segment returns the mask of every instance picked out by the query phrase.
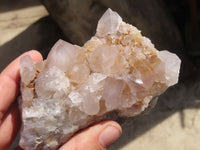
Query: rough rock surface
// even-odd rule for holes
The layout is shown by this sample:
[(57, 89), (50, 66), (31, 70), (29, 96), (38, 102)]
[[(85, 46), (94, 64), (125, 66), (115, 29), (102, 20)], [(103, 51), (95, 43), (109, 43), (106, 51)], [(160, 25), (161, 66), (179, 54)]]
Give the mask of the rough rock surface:
[(26, 150), (33, 149), (55, 149), (67, 140), (77, 131), (82, 128), (86, 127), (92, 123), (118, 115), (120, 117), (130, 117), (135, 116), (143, 112), (148, 106), (151, 100), (163, 92), (170, 86), (176, 84), (178, 80), (180, 65), (180, 60), (176, 55), (166, 51), (157, 51), (154, 46), (148, 38), (142, 36), (137, 28), (125, 23), (118, 14), (109, 8), (98, 22), (96, 35), (93, 37), (82, 47), (59, 40), (53, 47), (46, 60), (35, 64), (29, 56), (24, 56), (21, 60), (21, 90), (22, 96), (20, 101), (21, 103), (23, 126), (21, 133), (20, 146)]
[(171, 52), (175, 53), (179, 56), (182, 61), (181, 69), (179, 79), (184, 80), (194, 73), (194, 66), (188, 58), (184, 46), (180, 33), (177, 27), (175, 22), (170, 13), (170, 11), (165, 4), (164, 0), (156, 0), (149, 2), (149, 0), (98, 0), (40, 0), (44, 5), (54, 21), (57, 23), (65, 35), (65, 39), (68, 41), (81, 46), (95, 34), (97, 21), (108, 8), (112, 9), (119, 13), (123, 20), (135, 26), (141, 30), (143, 35), (151, 39), (152, 43), (155, 44), (157, 49), (167, 49)]

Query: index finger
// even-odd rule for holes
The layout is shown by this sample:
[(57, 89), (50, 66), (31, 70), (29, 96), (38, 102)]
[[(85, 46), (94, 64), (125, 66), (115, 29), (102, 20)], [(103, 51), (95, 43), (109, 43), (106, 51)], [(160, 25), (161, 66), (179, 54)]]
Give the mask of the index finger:
[(0, 75), (0, 121), (3, 116), (3, 115), (8, 109), (14, 101), (16, 98), (18, 94), (19, 88), (20, 75), (19, 72), (20, 66), (19, 61), (21, 57), (26, 55), (30, 55), (35, 62), (41, 61), (43, 59), (41, 54), (37, 51), (33, 50), (30, 51), (25, 53), (20, 56), (13, 61), (4, 69)]

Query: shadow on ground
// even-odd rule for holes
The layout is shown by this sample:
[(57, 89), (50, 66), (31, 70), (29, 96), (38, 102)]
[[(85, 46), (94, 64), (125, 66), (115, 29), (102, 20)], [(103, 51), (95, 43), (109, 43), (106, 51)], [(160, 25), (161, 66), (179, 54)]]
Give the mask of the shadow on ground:
[(23, 32), (10, 41), (6, 43), (0, 47), (0, 61), (1, 59), (0, 67), (0, 71), (2, 71), (13, 59), (17, 57), (21, 54), (29, 50), (35, 49), (36, 50), (40, 51), (44, 57), (44, 59), (47, 55), (50, 49), (53, 45), (58, 39), (66, 39), (58, 27), (49, 16), (41, 19), (36, 22), (30, 26)]
[(123, 133), (121, 137), (108, 149), (110, 150), (115, 150), (119, 149), (143, 134), (172, 115), (177, 112), (179, 112), (180, 116), (180, 121), (179, 119), (182, 128), (186, 127), (185, 126), (185, 118), (183, 110), (185, 109), (194, 108), (200, 108), (200, 73), (196, 73), (193, 77), (168, 89), (165, 93), (160, 96), (158, 102), (151, 112), (145, 115), (141, 116), (140, 116), (134, 120), (130, 118), (127, 121), (122, 127), (123, 129)]

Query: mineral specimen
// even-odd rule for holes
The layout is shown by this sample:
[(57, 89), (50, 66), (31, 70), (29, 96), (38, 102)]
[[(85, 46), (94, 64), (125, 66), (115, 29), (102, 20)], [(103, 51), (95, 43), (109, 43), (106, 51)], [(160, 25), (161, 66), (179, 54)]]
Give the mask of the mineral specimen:
[(78, 130), (86, 127), (95, 122), (108, 118), (112, 115), (122, 117), (133, 117), (143, 112), (148, 106), (151, 100), (165, 91), (168, 87), (177, 83), (181, 61), (176, 55), (166, 51), (157, 51), (154, 46), (148, 38), (142, 36), (140, 32), (137, 28), (122, 21), (122, 18), (115, 12), (110, 9), (108, 9), (98, 22), (96, 35), (94, 36), (82, 47), (68, 43), (60, 39), (53, 47), (46, 60), (38, 63), (34, 63), (30, 56), (25, 56), (20, 60), (21, 67), (20, 71), (21, 77), (21, 96), (20, 105), (22, 112), (22, 116), (23, 126), (21, 131), (20, 146), (26, 150), (47, 149), (53, 150), (56, 149), (65, 142)]

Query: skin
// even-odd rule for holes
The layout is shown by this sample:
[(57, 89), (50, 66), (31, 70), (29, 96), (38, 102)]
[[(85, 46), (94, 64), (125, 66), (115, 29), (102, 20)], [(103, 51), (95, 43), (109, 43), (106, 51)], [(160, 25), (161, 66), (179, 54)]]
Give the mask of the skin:
[[(30, 55), (35, 62), (43, 60), (42, 55), (38, 51), (32, 50), (23, 54), (10, 63), (0, 74), (0, 140), (0, 150), (7, 150), (12, 143), (16, 136), (21, 126), (20, 113), (18, 109), (18, 105), (16, 99), (19, 93), (19, 89), (20, 77), (19, 71), (20, 67), (19, 62), (20, 58), (25, 55)], [(99, 123), (81, 131), (76, 134), (69, 140), (65, 144), (60, 147), (60, 150), (103, 150), (116, 140), (121, 134), (122, 130), (119, 124), (113, 121), (106, 121)], [(19, 146), (15, 149), (21, 149)]]

